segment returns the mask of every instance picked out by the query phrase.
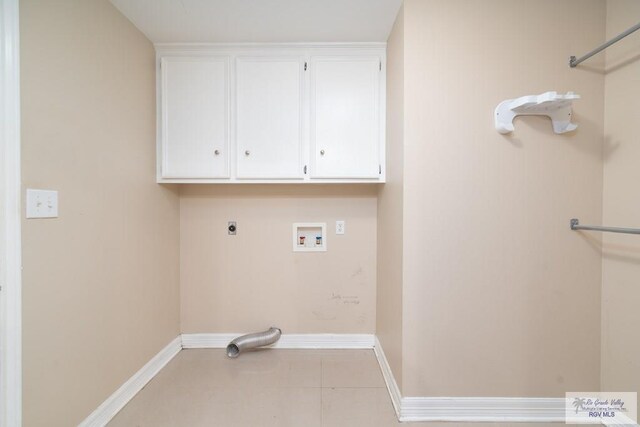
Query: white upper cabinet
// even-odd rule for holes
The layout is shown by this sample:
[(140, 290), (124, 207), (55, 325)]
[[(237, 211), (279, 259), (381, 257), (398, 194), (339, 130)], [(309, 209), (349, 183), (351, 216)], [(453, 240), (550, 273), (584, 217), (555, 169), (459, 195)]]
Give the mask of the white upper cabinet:
[(385, 44), (286, 45), (156, 45), (158, 72), (158, 182), (175, 183), (377, 183), (385, 181)]
[(311, 86), (310, 130), (311, 152), (311, 178), (377, 178), (381, 175), (380, 148), (380, 91), (381, 57), (311, 57)]
[(161, 112), (161, 178), (188, 178), (203, 179), (229, 178), (229, 57), (204, 57), (196, 58), (174, 57), (164, 57), (161, 63)]
[(302, 130), (302, 107), (304, 60), (300, 58), (238, 57), (236, 63), (236, 119), (237, 179), (280, 179), (303, 178), (302, 149), (303, 137)]

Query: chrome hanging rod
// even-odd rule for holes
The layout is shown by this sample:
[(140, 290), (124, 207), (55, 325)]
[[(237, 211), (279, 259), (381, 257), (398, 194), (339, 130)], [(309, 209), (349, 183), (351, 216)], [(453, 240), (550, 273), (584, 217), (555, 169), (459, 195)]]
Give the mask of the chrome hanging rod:
[(609, 227), (597, 226), (580, 225), (579, 220), (574, 218), (570, 220), (570, 226), (571, 230), (585, 230), (596, 231), (617, 233), (634, 234), (640, 234), (640, 229), (634, 228)]
[(627, 36), (640, 29), (640, 22), (634, 26), (598, 47), (579, 58), (574, 57), (576, 56), (571, 56), (569, 62), (569, 66), (572, 68), (576, 67), (577, 65), (586, 60), (617, 42)]

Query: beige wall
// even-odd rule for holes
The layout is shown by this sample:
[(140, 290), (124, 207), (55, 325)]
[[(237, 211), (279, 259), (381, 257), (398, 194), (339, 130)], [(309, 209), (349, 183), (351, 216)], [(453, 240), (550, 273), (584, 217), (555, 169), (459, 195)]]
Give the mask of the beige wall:
[[(640, 109), (640, 32), (637, 32), (606, 50), (605, 103), (604, 198), (603, 220), (606, 225), (629, 227), (640, 227), (640, 199), (637, 194), (637, 185), (640, 180), (640, 125), (638, 121)], [(602, 355), (602, 389), (612, 391), (640, 391), (640, 336), (637, 331), (640, 320), (640, 241), (638, 236), (605, 234), (603, 244)], [(640, 2), (633, 0), (607, 0), (607, 37), (611, 38), (637, 23), (640, 16)]]
[(59, 190), (60, 216), (56, 219), (23, 221), (23, 324), (24, 426), (75, 426), (179, 333), (178, 279), (179, 209), (177, 191), (155, 184), (155, 82), (153, 46), (106, 0), (20, 1), (21, 20), (23, 187)]
[[(569, 218), (578, 217), (587, 224), (601, 222), (602, 202), (603, 75), (590, 69), (599, 65), (597, 57), (586, 67), (571, 70), (567, 65), (568, 55), (588, 51), (604, 41), (605, 3), (601, 0), (472, 1), (466, 0), (406, 0), (404, 5), (405, 75), (403, 356), (402, 391), (405, 396), (562, 396), (566, 390), (598, 390), (600, 381), (600, 310), (601, 254), (597, 235), (582, 235), (568, 230)], [(548, 91), (574, 91), (583, 97), (575, 103), (574, 120), (581, 127), (572, 135), (554, 135), (549, 119), (540, 117), (516, 118), (514, 134), (503, 137), (494, 130), (492, 115), (497, 104), (505, 99)]]
[(378, 244), (376, 332), (398, 385), (402, 384), (402, 327), (403, 227), (404, 123), (404, 13), (401, 7), (387, 43), (387, 114), (386, 161), (387, 181), (385, 185), (381, 186), (378, 195), (378, 217), (377, 221), (378, 233)]
[[(180, 202), (181, 300), (181, 326), (184, 333), (243, 332), (261, 330), (273, 325), (281, 328), (284, 333), (375, 333), (376, 271), (376, 187), (369, 185), (344, 186), (270, 185), (198, 186), (181, 186)], [(292, 226), (293, 222), (327, 222), (327, 252), (292, 252)], [(346, 235), (335, 235), (335, 220), (346, 220)], [(238, 221), (237, 236), (227, 235), (227, 221)]]

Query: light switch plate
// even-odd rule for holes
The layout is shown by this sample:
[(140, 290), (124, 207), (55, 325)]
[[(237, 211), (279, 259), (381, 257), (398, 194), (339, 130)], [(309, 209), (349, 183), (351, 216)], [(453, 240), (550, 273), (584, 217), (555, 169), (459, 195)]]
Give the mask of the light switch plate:
[(339, 220), (341, 221), (336, 221), (336, 231), (335, 231), (337, 235), (341, 235), (345, 234), (345, 221)]
[(58, 218), (58, 192), (50, 190), (27, 189), (26, 194), (26, 218)]

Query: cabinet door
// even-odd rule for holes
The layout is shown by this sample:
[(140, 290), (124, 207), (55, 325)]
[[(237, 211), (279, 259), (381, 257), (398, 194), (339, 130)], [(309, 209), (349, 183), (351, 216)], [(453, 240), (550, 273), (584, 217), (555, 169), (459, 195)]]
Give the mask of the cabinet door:
[(162, 178), (229, 178), (229, 59), (225, 57), (192, 58), (186, 57), (167, 57), (161, 59), (162, 159)]
[(236, 63), (236, 110), (237, 178), (270, 179), (280, 179), (303, 178), (302, 151), (302, 105), (304, 61), (297, 57), (282, 58), (272, 57), (239, 57)]
[(310, 64), (311, 80), (311, 109), (310, 114), (311, 178), (378, 178), (380, 173), (380, 73), (380, 57), (313, 57)]

